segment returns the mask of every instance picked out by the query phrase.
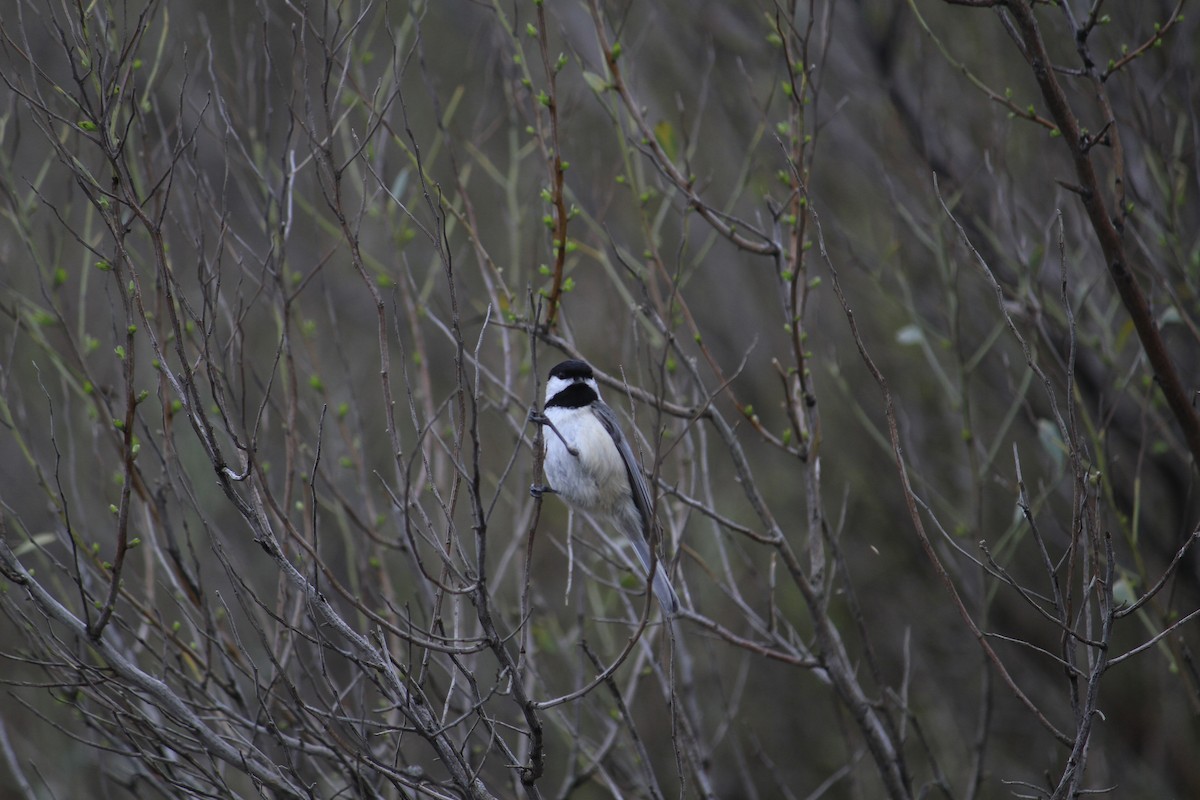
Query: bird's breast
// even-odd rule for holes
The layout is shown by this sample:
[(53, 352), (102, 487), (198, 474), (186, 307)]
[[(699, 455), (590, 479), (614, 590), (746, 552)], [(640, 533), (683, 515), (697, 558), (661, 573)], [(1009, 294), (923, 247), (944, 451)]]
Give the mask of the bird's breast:
[[(596, 513), (611, 513), (630, 493), (624, 461), (610, 435), (590, 412), (581, 412), (553, 421), (562, 438), (548, 428), (544, 433), (547, 444), (545, 470), (548, 484), (567, 502), (585, 511)], [(563, 439), (579, 454), (571, 455)]]

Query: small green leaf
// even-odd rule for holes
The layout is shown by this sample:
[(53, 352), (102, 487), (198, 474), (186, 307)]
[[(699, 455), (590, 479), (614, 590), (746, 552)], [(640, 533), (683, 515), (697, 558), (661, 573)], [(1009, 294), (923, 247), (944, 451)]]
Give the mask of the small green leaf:
[(1137, 595), (1133, 582), (1128, 576), (1122, 575), (1113, 585), (1113, 598), (1117, 607), (1132, 606), (1137, 600)]
[(31, 536), (29, 541), (24, 542), (13, 548), (14, 555), (21, 556), (26, 554), (32, 551), (36, 548), (46, 547), (54, 543), (57, 539), (56, 535), (52, 532), (43, 532), (38, 534)]
[(897, 331), (895, 338), (898, 344), (909, 346), (921, 344), (925, 339), (923, 332), (916, 324), (909, 324)]
[(677, 153), (677, 143), (675, 133), (671, 124), (666, 121), (662, 121), (655, 125), (654, 131), (655, 139), (659, 144), (669, 160), (674, 161)]
[(1060, 470), (1063, 466), (1067, 450), (1066, 446), (1061, 436), (1058, 426), (1050, 420), (1042, 418), (1037, 421), (1038, 438), (1043, 448), (1050, 457), (1056, 470)]
[(597, 94), (601, 94), (609, 90), (611, 86), (603, 77), (593, 72), (584, 70), (583, 77), (588, 86)]

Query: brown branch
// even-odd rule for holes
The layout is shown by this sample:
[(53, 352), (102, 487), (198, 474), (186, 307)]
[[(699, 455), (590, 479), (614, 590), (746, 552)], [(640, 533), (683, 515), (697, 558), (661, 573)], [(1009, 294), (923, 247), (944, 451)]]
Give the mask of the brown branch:
[(551, 64), (548, 48), (548, 34), (543, 3), (538, 3), (536, 7), (538, 43), (549, 89), (548, 93), (538, 98), (546, 107), (550, 122), (550, 169), (552, 185), (551, 193), (554, 212), (552, 247), (554, 258), (551, 288), (547, 295), (546, 330), (555, 330), (562, 294), (564, 290), (564, 273), (567, 248), (567, 227), (569, 215), (565, 200), (564, 183), (565, 164), (561, 156), (556, 75), (558, 70), (556, 66)]
[(817, 213), (812, 209), (818, 244), (822, 258), (830, 272), (834, 290), (849, 324), (860, 357), (882, 392), (891, 448), (900, 479), (906, 508), (921, 545), (938, 578), (950, 595), (960, 616), (988, 658), (1012, 693), (1059, 742), (1071, 746), (1075, 741), (1056, 727), (1018, 685), (967, 609), (949, 573), (935, 550), (922, 521), (902, 451), (894, 401), (886, 379), (867, 350), (856, 323), (853, 311), (841, 287), (839, 274), (828, 253)]
[(1024, 2), (1008, 0), (1004, 4), (1011, 13), (1041, 92), (1070, 152), (1081, 191), (1078, 192), (1102, 250), (1112, 280), (1132, 321), (1160, 388), (1183, 433), (1193, 458), (1193, 466), (1200, 470), (1200, 416), (1193, 407), (1157, 326), (1145, 295), (1134, 273), (1125, 249), (1121, 231), (1105, 202), (1103, 190), (1077, 117), (1055, 73), (1032, 8)]
[(1166, 22), (1161, 25), (1156, 25), (1155, 34), (1140, 45), (1113, 62), (1098, 76), (1100, 81), (1105, 81), (1115, 73), (1156, 46), (1163, 40), (1167, 33), (1183, 19), (1182, 8), (1185, 0), (1179, 0), (1170, 14)]
[(683, 173), (666, 152), (645, 117), (640, 106), (628, 86), (618, 63), (621, 51), (619, 47), (610, 42), (598, 1), (592, 0), (590, 7), (597, 36), (611, 80), (612, 89), (617, 92), (652, 158), (653, 163), (671, 183), (684, 193), (689, 207), (695, 209), (712, 228), (740, 249), (759, 255), (775, 255), (779, 250), (779, 245), (755, 231), (763, 240), (757, 241), (747, 237), (739, 231), (737, 225), (726, 220), (723, 214), (713, 208), (696, 192), (693, 179)]

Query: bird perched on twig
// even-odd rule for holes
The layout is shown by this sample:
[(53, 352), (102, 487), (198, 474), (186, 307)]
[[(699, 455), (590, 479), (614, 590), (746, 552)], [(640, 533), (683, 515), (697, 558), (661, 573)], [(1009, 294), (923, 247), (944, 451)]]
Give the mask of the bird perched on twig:
[(536, 498), (547, 492), (556, 494), (573, 507), (593, 515), (617, 528), (631, 541), (646, 576), (653, 569), (652, 588), (665, 614), (669, 617), (679, 611), (679, 602), (661, 562), (652, 557), (660, 534), (645, 479), (612, 409), (601, 399), (592, 368), (582, 360), (567, 360), (553, 367), (549, 373), (543, 414), (531, 413), (530, 420), (551, 429), (545, 437), (546, 447), (544, 469), (549, 486), (531, 486), (531, 492)]

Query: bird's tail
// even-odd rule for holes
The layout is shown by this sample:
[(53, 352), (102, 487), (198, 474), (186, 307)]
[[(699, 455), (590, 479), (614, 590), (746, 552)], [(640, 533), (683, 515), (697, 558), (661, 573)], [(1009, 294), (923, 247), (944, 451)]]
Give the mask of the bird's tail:
[[(658, 560), (655, 564), (655, 569), (652, 584), (653, 591), (667, 617), (675, 615), (679, 610), (679, 601), (664, 568), (662, 561)], [(631, 536), (634, 545), (643, 569), (644, 575), (649, 573), (651, 561), (651, 553), (648, 543), (639, 536)]]

